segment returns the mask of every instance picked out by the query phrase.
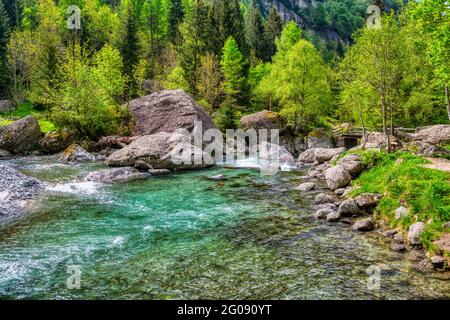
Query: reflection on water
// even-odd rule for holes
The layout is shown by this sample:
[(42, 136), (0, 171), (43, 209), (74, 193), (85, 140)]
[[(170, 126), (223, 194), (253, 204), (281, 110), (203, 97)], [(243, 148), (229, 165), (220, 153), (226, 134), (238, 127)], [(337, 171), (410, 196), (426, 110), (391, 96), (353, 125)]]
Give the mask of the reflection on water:
[[(350, 232), (348, 226), (318, 222), (312, 218), (310, 203), (316, 193), (305, 195), (293, 189), (301, 182), (302, 172), (282, 172), (272, 177), (261, 177), (257, 171), (218, 168), (200, 172), (186, 173), (124, 184), (82, 184), (77, 178), (102, 166), (97, 164), (79, 165), (55, 165), (52, 158), (25, 158), (11, 162), (27, 173), (49, 182), (50, 194), (43, 199), (33, 215), (0, 235), (0, 298), (50, 298), (65, 299), (78, 298), (171, 299), (175, 298), (194, 299), (351, 299), (365, 299), (450, 298), (450, 282), (439, 278), (437, 274), (423, 274), (415, 270), (409, 261), (402, 254), (390, 252), (388, 243), (375, 233), (363, 235)], [(374, 264), (381, 269), (381, 291), (368, 291), (366, 269)], [(67, 267), (74, 265), (81, 267), (81, 290), (67, 290)], [(224, 181), (210, 181), (207, 177), (223, 173), (228, 178)]]

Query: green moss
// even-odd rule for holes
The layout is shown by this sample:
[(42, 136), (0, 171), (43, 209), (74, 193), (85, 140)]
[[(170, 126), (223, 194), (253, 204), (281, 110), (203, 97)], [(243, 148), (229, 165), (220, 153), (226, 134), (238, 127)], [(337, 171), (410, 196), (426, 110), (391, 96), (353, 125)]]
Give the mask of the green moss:
[[(384, 195), (377, 209), (377, 214), (388, 222), (391, 227), (400, 227), (406, 232), (412, 224), (419, 221), (427, 224), (425, 231), (422, 236), (423, 243), (427, 249), (433, 251), (432, 242), (440, 237), (444, 231), (441, 225), (450, 220), (450, 173), (424, 168), (424, 164), (428, 163), (426, 159), (403, 152), (391, 154), (379, 153), (366, 154), (366, 161), (372, 158), (373, 167), (364, 173), (354, 183), (357, 188), (353, 194), (355, 196), (362, 193), (380, 193)], [(402, 201), (407, 203), (410, 215), (406, 218), (399, 220), (395, 220), (395, 211)]]

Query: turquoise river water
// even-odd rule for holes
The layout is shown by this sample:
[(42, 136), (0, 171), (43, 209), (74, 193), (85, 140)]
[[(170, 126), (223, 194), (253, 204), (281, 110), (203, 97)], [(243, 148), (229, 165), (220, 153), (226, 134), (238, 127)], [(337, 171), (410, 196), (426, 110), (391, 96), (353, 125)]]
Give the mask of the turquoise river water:
[[(49, 183), (48, 193), (39, 199), (33, 214), (0, 232), (0, 298), (5, 299), (393, 299), (450, 298), (450, 282), (437, 273), (421, 273), (404, 254), (390, 252), (390, 245), (379, 233), (363, 234), (352, 233), (347, 226), (316, 221), (312, 216), (312, 199), (320, 190), (305, 195), (293, 189), (301, 183), (302, 172), (282, 172), (275, 176), (263, 177), (258, 171), (218, 168), (120, 184), (84, 183), (79, 178), (89, 172), (103, 167), (98, 164), (72, 165), (58, 164), (54, 158), (36, 157), (2, 162), (14, 165), (23, 172)], [(380, 290), (369, 290), (367, 270), (372, 265), (381, 269)], [(79, 289), (67, 289), (68, 266), (79, 266), (81, 273)], [(210, 181), (207, 177), (221, 173), (229, 178), (221, 182)]]

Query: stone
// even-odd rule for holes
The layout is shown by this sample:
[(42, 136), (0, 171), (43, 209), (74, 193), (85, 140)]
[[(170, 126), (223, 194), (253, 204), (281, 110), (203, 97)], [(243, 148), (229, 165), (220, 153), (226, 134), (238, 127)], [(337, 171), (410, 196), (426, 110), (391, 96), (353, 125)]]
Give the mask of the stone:
[(306, 192), (314, 190), (316, 188), (316, 184), (312, 182), (310, 182), (302, 184), (295, 189), (302, 192)]
[(300, 153), (306, 150), (307, 148), (303, 137), (282, 136), (280, 138), (280, 145), (286, 148), (286, 150), (293, 155), (293, 156), (298, 157)]
[(157, 176), (155, 177), (162, 176), (166, 176), (171, 174), (172, 172), (170, 170), (164, 169), (153, 169), (148, 171), (148, 173), (152, 176)]
[(331, 134), (322, 129), (316, 129), (309, 133), (309, 134), (307, 138), (307, 147), (308, 149), (317, 148), (324, 148), (331, 149), (335, 147), (335, 143), (334, 142)]
[(314, 213), (313, 217), (320, 220), (325, 219), (326, 219), (328, 215), (335, 211), (328, 209), (320, 209)]
[(99, 151), (101, 150), (110, 149), (114, 149), (118, 150), (123, 148), (130, 144), (139, 138), (140, 137), (132, 137), (112, 136), (104, 136), (106, 137), (101, 137), (97, 143), (93, 146), (94, 149)]
[(268, 130), (277, 129), (281, 131), (286, 128), (286, 123), (283, 119), (279, 113), (278, 113), (265, 110), (260, 112), (248, 115), (241, 118), (240, 123), (240, 127), (245, 130), (253, 129), (257, 131), (261, 129), (266, 129)]
[(315, 162), (321, 164), (328, 161), (332, 160), (333, 158), (334, 157), (346, 151), (346, 149), (344, 148), (329, 149), (321, 148), (316, 148), (315, 151)]
[(15, 105), (13, 101), (9, 100), (0, 100), (0, 113), (3, 113), (10, 112), (15, 110)]
[(52, 154), (60, 152), (64, 150), (68, 147), (75, 141), (77, 137), (75, 133), (68, 130), (63, 130), (60, 132), (52, 131), (47, 133), (40, 141), (39, 143), (43, 151), (46, 153)]
[(440, 146), (430, 144), (430, 143), (422, 141), (413, 141), (409, 143), (405, 146), (406, 150), (412, 153), (420, 155), (427, 157), (443, 157), (450, 156), (450, 151)]
[(134, 168), (139, 169), (137, 170), (147, 171), (152, 169), (154, 168), (145, 162), (146, 161), (139, 160), (134, 163)]
[(408, 217), (409, 213), (407, 208), (403, 206), (400, 206), (395, 212), (395, 218), (398, 220), (403, 218)]
[(316, 208), (321, 209), (328, 209), (332, 211), (337, 211), (338, 207), (336, 204), (331, 203), (327, 203), (325, 204), (321, 204), (316, 206)]
[(342, 188), (338, 189), (334, 191), (336, 195), (341, 196), (346, 192), (346, 189), (345, 188)]
[(226, 180), (226, 179), (225, 175), (221, 174), (213, 176), (212, 176), (208, 178), (209, 180), (216, 181), (221, 181)]
[(374, 230), (375, 228), (375, 224), (372, 218), (368, 218), (370, 219), (366, 219), (360, 220), (358, 221), (353, 224), (352, 229), (354, 231), (365, 232), (369, 232)]
[(202, 123), (202, 131), (204, 132), (210, 129), (217, 129), (213, 121), (201, 107), (186, 93), (182, 90), (170, 90), (156, 93), (136, 99), (129, 102), (129, 109), (133, 117), (134, 123), (132, 136), (147, 136), (159, 133), (173, 133), (179, 129), (184, 129), (192, 133), (197, 121)]
[(347, 161), (340, 164), (344, 167), (344, 169), (347, 171), (355, 178), (357, 177), (364, 171), (365, 167), (363, 163), (358, 161)]
[(60, 160), (64, 162), (85, 162), (96, 161), (95, 156), (90, 153), (77, 144), (73, 144), (66, 148), (60, 156)]
[(355, 201), (359, 208), (363, 210), (370, 210), (376, 207), (381, 199), (381, 195), (379, 194), (375, 194), (365, 193), (358, 195), (355, 199)]
[(446, 254), (450, 254), (450, 233), (444, 233), (439, 239), (433, 242), (433, 245), (443, 254), (448, 253)]
[(360, 213), (360, 210), (357, 204), (354, 200), (350, 199), (349, 199), (342, 202), (339, 207), (338, 212), (342, 217), (352, 217), (352, 216)]
[[(122, 149), (115, 152), (108, 157), (106, 161), (107, 165), (114, 167), (133, 166), (138, 161), (143, 161), (155, 169), (182, 170), (191, 170), (205, 168), (211, 166), (209, 156), (200, 149), (191, 145), (190, 141), (190, 137), (178, 134), (174, 134), (162, 132), (154, 135), (143, 136)], [(205, 159), (200, 163), (195, 163), (194, 158), (196, 155)]]
[(450, 228), (450, 222), (447, 222), (443, 224), (442, 227), (443, 228)]
[(0, 148), (8, 151), (15, 154), (19, 154), (28, 151), (30, 151), (37, 146), (42, 135), (42, 133), (38, 122), (33, 116), (27, 116), (23, 118), (14, 122), (1, 131), (0, 136)]
[(441, 144), (446, 144), (450, 142), (450, 125), (436, 125), (432, 126), (424, 127), (417, 129), (415, 134), (412, 135), (414, 141), (420, 141), (434, 145)]
[(403, 244), (394, 244), (391, 246), (391, 250), (395, 252), (403, 252), (407, 250), (406, 246)]
[(396, 233), (393, 238), (394, 243), (399, 244), (403, 244), (405, 243), (403, 235), (400, 233)]
[(128, 182), (140, 179), (148, 178), (149, 175), (140, 172), (134, 168), (107, 168), (109, 169), (104, 169), (94, 172), (89, 173), (84, 179), (84, 181), (93, 182), (113, 183), (118, 182)]
[(328, 214), (327, 215), (326, 220), (329, 222), (333, 222), (331, 223), (337, 222), (339, 221), (341, 217), (339, 213), (337, 212), (332, 212)]
[(352, 178), (350, 174), (343, 167), (339, 165), (336, 166), (325, 171), (325, 176), (328, 187), (333, 191), (338, 189), (347, 187), (351, 182)]
[[(378, 132), (369, 132), (367, 135), (366, 140), (366, 144), (367, 144), (366, 148), (386, 148), (387, 144), (387, 137), (384, 133)], [(399, 146), (401, 145), (399, 140), (395, 137), (391, 135), (389, 137), (391, 145), (392, 146)]]
[(320, 193), (315, 197), (314, 202), (315, 204), (319, 204), (334, 203), (337, 201), (336, 198), (333, 197), (329, 195), (323, 193)]
[(314, 163), (315, 161), (315, 149), (309, 149), (301, 153), (298, 159), (298, 162), (303, 163)]
[(431, 262), (434, 268), (438, 270), (441, 270), (445, 268), (445, 258), (441, 256), (434, 256), (431, 258)]
[(423, 232), (425, 228), (425, 224), (421, 222), (419, 222), (412, 225), (411, 226), (408, 232), (408, 237), (409, 243), (413, 246), (417, 246), (421, 245), (421, 242), (420, 237)]
[[(258, 147), (259, 153), (259, 159), (265, 161), (273, 161), (278, 155), (278, 162), (281, 167), (287, 166), (288, 167), (296, 167), (296, 163), (295, 159), (292, 154), (290, 154), (288, 150), (282, 146), (269, 143), (265, 141), (254, 147), (254, 148)], [(255, 148), (250, 150), (255, 151)]]
[(8, 151), (3, 149), (0, 149), (0, 158), (3, 157), (10, 157), (11, 155), (12, 154)]
[(398, 232), (398, 230), (396, 229), (392, 229), (394, 230), (389, 230), (383, 233), (385, 234), (382, 234), (386, 237), (393, 238)]

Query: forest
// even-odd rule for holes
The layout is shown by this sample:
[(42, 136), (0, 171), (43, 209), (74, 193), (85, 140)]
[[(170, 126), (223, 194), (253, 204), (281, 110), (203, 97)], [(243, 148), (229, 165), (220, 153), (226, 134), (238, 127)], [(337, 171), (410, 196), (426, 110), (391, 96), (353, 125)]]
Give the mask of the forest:
[(381, 28), (367, 28), (367, 8), (371, 3), (365, 0), (323, 1), (305, 8), (292, 8), (301, 21), (285, 21), (276, 8), (265, 5), (264, 1), (183, 0), (0, 0), (0, 98), (13, 100), (21, 109), (33, 110), (57, 129), (68, 128), (76, 130), (81, 136), (94, 138), (115, 133), (126, 135), (129, 130), (129, 115), (123, 105), (134, 98), (164, 89), (183, 89), (195, 98), (215, 120), (221, 129), (235, 128), (242, 115), (262, 110), (278, 111), (285, 117), (294, 132), (301, 133), (315, 127), (330, 127), (343, 122), (386, 133), (396, 127), (414, 127), (438, 123), (447, 123), (450, 118), (450, 107), (448, 87), (450, 75), (450, 11), (448, 2), (443, 0), (425, 0), (407, 3), (374, 1), (382, 8)]

